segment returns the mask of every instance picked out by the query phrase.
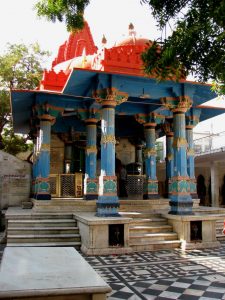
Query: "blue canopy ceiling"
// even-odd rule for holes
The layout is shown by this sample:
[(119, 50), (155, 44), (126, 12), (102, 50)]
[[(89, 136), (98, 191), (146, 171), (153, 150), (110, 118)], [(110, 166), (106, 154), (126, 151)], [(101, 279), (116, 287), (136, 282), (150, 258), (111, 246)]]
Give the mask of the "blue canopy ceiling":
[[(211, 90), (211, 86), (192, 82), (185, 82), (164, 81), (159, 83), (154, 79), (144, 77), (110, 73), (104, 72), (79, 69), (75, 69), (71, 74), (62, 93), (46, 91), (29, 91), (13, 90), (11, 93), (11, 99), (13, 119), (13, 123), (15, 132), (26, 134), (30, 132), (30, 121), (32, 117), (32, 109), (37, 105), (47, 103), (54, 106), (63, 108), (66, 111), (74, 112), (75, 116), (77, 108), (100, 107), (93, 98), (93, 91), (99, 90), (110, 87), (116, 88), (120, 91), (128, 93), (129, 97), (127, 101), (116, 107), (116, 115), (123, 115), (130, 116), (139, 113), (155, 112), (165, 114), (165, 109), (161, 103), (160, 98), (165, 97), (177, 97), (182, 95), (189, 96), (193, 101), (193, 107), (200, 108), (200, 105), (216, 97), (216, 94)], [(220, 108), (203, 108), (201, 114), (200, 121), (216, 116), (225, 112), (225, 110)], [(62, 118), (61, 114), (58, 118)]]

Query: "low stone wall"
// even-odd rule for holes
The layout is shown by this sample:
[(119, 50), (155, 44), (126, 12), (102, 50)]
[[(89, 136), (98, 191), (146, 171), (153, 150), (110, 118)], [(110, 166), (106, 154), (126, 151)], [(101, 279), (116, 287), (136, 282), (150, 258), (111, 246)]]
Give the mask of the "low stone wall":
[(23, 201), (27, 201), (30, 197), (31, 175), (31, 164), (25, 161), (23, 161), (13, 156), (2, 151), (0, 151), (0, 209), (6, 209), (11, 206), (20, 206)]

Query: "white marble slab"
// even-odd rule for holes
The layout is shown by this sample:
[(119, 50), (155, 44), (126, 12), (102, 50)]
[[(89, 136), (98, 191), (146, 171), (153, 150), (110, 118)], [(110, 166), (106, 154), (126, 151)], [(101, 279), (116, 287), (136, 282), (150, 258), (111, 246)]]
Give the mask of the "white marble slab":
[(74, 248), (70, 247), (6, 247), (3, 256), (0, 271), (0, 298), (6, 297), (8, 295), (30, 295), (35, 294), (35, 295), (47, 293), (48, 294), (65, 294), (93, 293), (111, 292), (111, 288), (106, 283), (84, 259)]

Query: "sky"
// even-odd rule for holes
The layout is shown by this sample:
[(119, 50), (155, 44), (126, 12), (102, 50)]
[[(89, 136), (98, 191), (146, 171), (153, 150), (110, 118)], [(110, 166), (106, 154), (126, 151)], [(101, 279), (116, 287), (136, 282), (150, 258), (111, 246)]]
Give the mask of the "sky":
[[(0, 9), (1, 13), (0, 22), (0, 52), (2, 53), (6, 47), (7, 42), (12, 43), (21, 43), (29, 44), (37, 41), (43, 50), (48, 50), (52, 52), (53, 59), (57, 55), (58, 47), (67, 39), (69, 34), (66, 30), (64, 23), (57, 22), (53, 23), (47, 21), (43, 18), (38, 18), (33, 8), (37, 0), (9, 0), (5, 1), (0, 1)], [(85, 11), (85, 18), (89, 24), (95, 42), (97, 46), (101, 46), (101, 41), (103, 34), (105, 35), (109, 46), (113, 44), (124, 37), (128, 35), (128, 26), (131, 21), (134, 24), (137, 35), (151, 39), (157, 38), (161, 34), (157, 31), (156, 24), (153, 19), (148, 5), (141, 5), (139, 0), (90, 0), (90, 4)]]
[[(59, 22), (53, 23), (49, 22), (42, 18), (38, 18), (33, 8), (37, 0), (0, 0), (0, 7), (1, 14), (0, 21), (0, 54), (5, 51), (7, 43), (24, 43), (28, 45), (35, 42), (39, 43), (42, 50), (49, 50), (52, 54), (50, 62), (56, 57), (59, 46), (68, 38), (69, 34), (66, 30), (65, 24)], [(100, 47), (103, 34), (107, 37), (107, 46), (112, 46), (115, 42), (124, 38), (128, 35), (128, 26), (131, 21), (136, 29), (137, 36), (147, 38), (151, 40), (159, 38), (162, 34), (157, 29), (156, 23), (152, 18), (150, 9), (148, 5), (141, 5), (139, 0), (90, 0), (90, 3), (85, 12), (85, 18), (89, 25), (96, 45)], [(202, 122), (195, 129), (195, 131), (212, 131), (215, 133), (225, 130), (225, 115), (219, 117), (215, 120)], [(217, 105), (225, 107), (225, 100), (217, 101)], [(49, 68), (49, 60), (45, 65)]]

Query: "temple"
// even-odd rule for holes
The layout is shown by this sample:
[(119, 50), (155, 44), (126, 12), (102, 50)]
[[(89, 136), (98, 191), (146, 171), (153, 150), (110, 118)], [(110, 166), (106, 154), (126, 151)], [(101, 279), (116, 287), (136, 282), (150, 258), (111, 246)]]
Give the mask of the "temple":
[[(128, 203), (142, 207), (157, 203), (157, 209), (168, 207), (168, 219), (171, 214), (171, 221), (180, 216), (194, 218), (193, 207), (198, 206), (198, 196), (196, 190), (193, 139), (193, 127), (200, 122), (225, 112), (218, 108), (207, 108), (203, 103), (216, 97), (209, 84), (202, 84), (181, 78), (177, 81), (166, 80), (160, 83), (152, 76), (147, 76), (143, 70), (141, 54), (152, 43), (147, 39), (138, 37), (131, 23), (127, 38), (118, 42), (112, 48), (107, 48), (107, 39), (103, 37), (102, 44), (98, 49), (95, 44), (89, 27), (86, 22), (83, 30), (70, 34), (68, 40), (59, 47), (58, 55), (53, 62), (51, 70), (44, 71), (43, 77), (37, 90), (15, 90), (11, 91), (13, 122), (15, 133), (28, 134), (34, 143), (31, 199), (36, 209), (47, 209), (56, 207), (66, 212), (65, 206), (76, 210), (76, 203), (82, 211), (93, 211), (96, 218), (112, 220), (117, 218), (126, 227), (126, 219), (123, 223), (119, 209)], [(157, 169), (156, 138), (166, 136), (166, 171)], [(121, 168), (125, 167), (128, 179), (122, 183)]]

